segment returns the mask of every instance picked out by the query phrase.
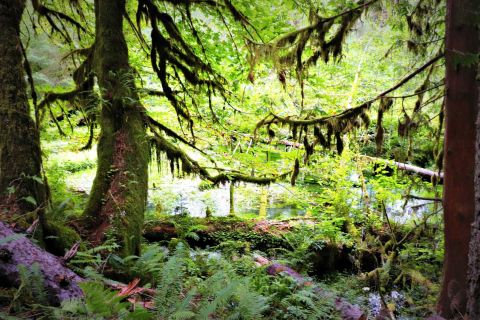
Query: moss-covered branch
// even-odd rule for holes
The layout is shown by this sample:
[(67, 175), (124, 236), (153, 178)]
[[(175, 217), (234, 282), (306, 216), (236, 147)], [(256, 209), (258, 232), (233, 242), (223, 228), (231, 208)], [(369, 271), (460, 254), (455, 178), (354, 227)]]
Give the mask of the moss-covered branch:
[[(78, 38), (81, 38), (81, 33), (87, 31), (85, 27), (79, 22), (67, 14), (63, 12), (57, 11), (46, 6), (41, 3), (41, 0), (32, 0), (32, 4), (33, 8), (38, 15), (45, 18), (53, 31), (58, 32), (67, 43), (73, 43), (71, 36), (69, 35), (69, 31), (64, 23), (65, 22), (76, 28)], [(77, 11), (81, 12), (80, 6), (77, 6)]]
[[(347, 36), (351, 31), (358, 20), (366, 10), (379, 1), (375, 0), (368, 1), (360, 0), (355, 8), (350, 9), (330, 17), (323, 17), (312, 11), (309, 18), (309, 25), (286, 34), (275, 40), (270, 43), (256, 43), (252, 41), (247, 41), (251, 53), (249, 58), (250, 66), (250, 73), (249, 77), (252, 81), (254, 78), (253, 72), (258, 61), (268, 59), (272, 60), (279, 75), (279, 79), (283, 84), (286, 81), (285, 76), (286, 70), (291, 67), (295, 68), (297, 79), (301, 86), (303, 98), (303, 88), (304, 70), (311, 66), (315, 65), (320, 57), (326, 62), (332, 58), (338, 60), (342, 57), (343, 44)], [(305, 54), (307, 47), (311, 49), (311, 55), (305, 59), (303, 58)], [(334, 28), (335, 24), (339, 24), (338, 28)], [(333, 36), (329, 35), (333, 32)]]
[(377, 96), (355, 107), (345, 110), (342, 112), (334, 115), (316, 118), (312, 118), (300, 119), (292, 116), (292, 117), (287, 116), (283, 117), (273, 114), (269, 115), (258, 123), (256, 127), (255, 132), (262, 127), (267, 127), (272, 124), (282, 124), (302, 126), (327, 125), (333, 125), (337, 122), (341, 122), (343, 120), (351, 120), (365, 114), (370, 108), (374, 102), (383, 98), (387, 97), (388, 94), (396, 90), (438, 61), (443, 57), (443, 52), (438, 54), (419, 68), (409, 74), (393, 86), (377, 95)]
[(189, 156), (181, 149), (170, 142), (160, 134), (157, 134), (151, 138), (152, 148), (157, 159), (161, 158), (162, 154), (165, 154), (170, 163), (171, 172), (180, 171), (184, 173), (197, 175), (203, 179), (210, 181), (215, 185), (216, 185), (228, 182), (242, 182), (251, 183), (259, 185), (267, 185), (287, 176), (290, 172), (279, 175), (267, 177), (259, 177), (243, 174), (237, 171), (230, 171), (219, 168), (214, 168), (214, 169), (222, 172), (216, 175), (212, 175), (206, 168), (202, 166), (196, 161)]

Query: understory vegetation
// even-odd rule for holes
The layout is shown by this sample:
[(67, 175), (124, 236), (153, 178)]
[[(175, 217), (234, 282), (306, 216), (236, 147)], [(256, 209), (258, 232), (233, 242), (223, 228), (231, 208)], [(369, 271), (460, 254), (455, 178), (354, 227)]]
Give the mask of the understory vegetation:
[[(224, 0), (203, 1), (119, 0), (72, 1), (8, 0), (23, 5), (18, 37), (24, 54), (21, 75), (28, 117), (38, 135), (41, 163), (36, 174), (26, 171), (0, 188), (0, 219), (15, 235), (0, 237), (0, 264), (18, 263), (15, 273), (0, 273), (0, 319), (349, 319), (425, 319), (437, 312), (445, 257), (445, 233), (443, 216), (445, 107), (445, 1), (283, 0), (262, 1)], [(58, 257), (59, 265), (81, 277), (56, 279), (60, 292), (77, 283), (81, 290), (71, 299), (51, 299), (59, 293), (49, 287), (41, 260), (29, 266), (15, 260), (8, 246), (23, 238)], [(46, 190), (43, 200), (36, 194), (22, 190), (29, 182)]]

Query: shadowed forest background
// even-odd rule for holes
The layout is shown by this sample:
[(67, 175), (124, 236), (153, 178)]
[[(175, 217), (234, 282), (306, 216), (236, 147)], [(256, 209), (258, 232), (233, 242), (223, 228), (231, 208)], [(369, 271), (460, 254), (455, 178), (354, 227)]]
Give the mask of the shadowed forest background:
[(404, 319), (480, 319), (480, 138), (478, 69), (480, 8), (475, 0), (276, 0), (272, 1), (216, 0), (0, 0), (0, 319)]

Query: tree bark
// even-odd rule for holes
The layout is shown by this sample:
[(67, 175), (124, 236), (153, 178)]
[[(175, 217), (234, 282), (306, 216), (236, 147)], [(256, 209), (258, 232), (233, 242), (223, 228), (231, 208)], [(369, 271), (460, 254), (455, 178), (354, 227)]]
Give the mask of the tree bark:
[(452, 319), (465, 315), (467, 298), (467, 274), (468, 258), (471, 224), (474, 219), (474, 176), (475, 154), (475, 120), (477, 116), (477, 107), (478, 99), (476, 83), (476, 64), (466, 64), (467, 55), (478, 53), (478, 33), (473, 14), (478, 8), (477, 0), (448, 0), (447, 5), (446, 48), (446, 109), (444, 194), (443, 199), (445, 231), (445, 254), (442, 290), (437, 307), (439, 314), (445, 318)]
[(4, 218), (36, 211), (47, 206), (47, 196), (46, 187), (42, 179), (42, 164), (39, 133), (37, 125), (33, 120), (27, 95), (23, 61), (23, 51), (20, 36), (20, 24), (25, 5), (25, 0), (5, 0), (0, 2), (0, 214)]
[(43, 250), (24, 236), (13, 232), (7, 225), (0, 221), (0, 239), (5, 241), (0, 244), (0, 282), (4, 285), (10, 285), (19, 286), (21, 281), (19, 273), (19, 266), (23, 265), (27, 268), (31, 268), (33, 264), (37, 264), (44, 278), (44, 284), (46, 291), (48, 302), (54, 305), (58, 305), (65, 300), (81, 297), (83, 294), (78, 284), (82, 279), (72, 271), (64, 266), (59, 258)]
[[(480, 315), (480, 112), (477, 112), (476, 127), (476, 134), (475, 149), (476, 153), (475, 160), (475, 174), (474, 181), (475, 203), (475, 220), (472, 226), (472, 233), (470, 243), (468, 279), (469, 289), (468, 293), (467, 312), (469, 319), (475, 319), (476, 316)], [(480, 74), (480, 63), (478, 63), (477, 68), (477, 110), (480, 110), (480, 82), (478, 78)], [(480, 43), (480, 32), (477, 32), (478, 43)], [(476, 21), (479, 21), (479, 14), (477, 10), (477, 17)]]
[(100, 119), (101, 132), (97, 149), (98, 159), (98, 167), (87, 207), (84, 214), (87, 219), (87, 230), (92, 243), (98, 245), (104, 240), (107, 231), (116, 238), (121, 247), (120, 251), (122, 255), (138, 254), (147, 196), (148, 182), (149, 145), (144, 124), (143, 109), (136, 91), (133, 72), (129, 65), (128, 50), (123, 31), (123, 14), (125, 10), (125, 0), (95, 0), (96, 32), (94, 63), (99, 86), (102, 93), (103, 101)]

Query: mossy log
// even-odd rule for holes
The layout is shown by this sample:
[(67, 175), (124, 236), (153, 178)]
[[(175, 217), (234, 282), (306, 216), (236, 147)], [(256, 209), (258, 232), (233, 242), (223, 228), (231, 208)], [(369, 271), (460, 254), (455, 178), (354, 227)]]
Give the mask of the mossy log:
[[(290, 232), (294, 232), (299, 223), (299, 220), (291, 221), (245, 220), (230, 217), (206, 219), (202, 218), (191, 218), (187, 217), (182, 219), (173, 219), (166, 221), (147, 224), (143, 234), (144, 238), (151, 242), (168, 242), (174, 239), (183, 239), (193, 248), (205, 248), (218, 246), (227, 241), (240, 241), (245, 242), (247, 250), (259, 250), (265, 252), (275, 249), (295, 250), (284, 235)], [(325, 239), (321, 246), (312, 246), (312, 259), (313, 269), (312, 274), (321, 275), (340, 270), (354, 270), (353, 248), (340, 244), (335, 244)], [(310, 218), (307, 223), (313, 223)], [(192, 230), (195, 230), (193, 235)]]
[(226, 241), (241, 241), (248, 242), (251, 249), (256, 250), (266, 250), (276, 248), (282, 248), (293, 249), (282, 235), (293, 227), (288, 222), (253, 221), (248, 221), (239, 219), (232, 217), (205, 219), (201, 218), (191, 218), (187, 217), (185, 220), (179, 219), (172, 220), (147, 224), (143, 234), (144, 238), (151, 242), (167, 242), (176, 238), (183, 238), (190, 246), (198, 248), (204, 248), (216, 246)]
[(44, 284), (48, 302), (53, 305), (57, 305), (66, 300), (81, 297), (83, 294), (78, 284), (83, 280), (75, 273), (63, 265), (61, 259), (47, 252), (39, 247), (23, 235), (14, 232), (11, 227), (0, 221), (0, 282), (2, 286), (9, 285), (18, 287), (21, 283), (19, 268), (20, 265), (30, 268), (36, 264), (44, 278)]

